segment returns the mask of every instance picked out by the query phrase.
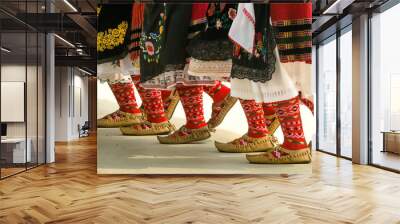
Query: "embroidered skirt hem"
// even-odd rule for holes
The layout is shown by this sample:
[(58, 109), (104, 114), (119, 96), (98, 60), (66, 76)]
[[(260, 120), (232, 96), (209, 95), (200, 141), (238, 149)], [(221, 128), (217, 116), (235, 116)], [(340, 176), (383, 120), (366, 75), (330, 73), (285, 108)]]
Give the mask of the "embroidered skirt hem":
[(199, 60), (191, 57), (187, 72), (189, 76), (209, 77), (214, 80), (228, 80), (230, 77), (232, 66), (232, 60), (228, 60), (220, 61), (221, 60), (215, 61), (211, 61)]
[(148, 81), (142, 83), (142, 87), (150, 89), (174, 89), (177, 85), (194, 86), (198, 85), (201, 86), (206, 86), (215, 85), (215, 79), (209, 76), (196, 76), (188, 74), (188, 70), (189, 66), (186, 64), (183, 70), (176, 70), (165, 72), (155, 77)]
[(124, 58), (120, 60), (119, 59), (119, 63), (112, 62), (108, 62), (99, 64), (97, 64), (97, 78), (102, 82), (109, 82), (110, 84), (119, 83), (127, 83), (131, 82), (131, 75), (140, 75), (139, 60), (135, 60), (135, 62), (131, 62), (129, 55)]

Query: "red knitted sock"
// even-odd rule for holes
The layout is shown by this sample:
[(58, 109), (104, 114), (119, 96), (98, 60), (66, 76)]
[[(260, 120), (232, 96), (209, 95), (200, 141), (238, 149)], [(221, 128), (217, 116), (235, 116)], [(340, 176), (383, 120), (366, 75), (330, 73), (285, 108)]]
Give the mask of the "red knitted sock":
[(152, 89), (147, 89), (143, 88), (140, 84), (140, 76), (132, 76), (132, 78), (138, 91), (138, 92), (142, 99), (142, 104), (145, 112), (147, 116), (147, 121), (151, 122), (152, 123), (159, 123), (164, 122), (168, 120), (165, 115), (164, 106), (163, 108), (163, 103), (160, 90)]
[(262, 105), (261, 103), (257, 103), (253, 100), (245, 100), (239, 99), (247, 119), (248, 125), (248, 136), (251, 137), (256, 138), (260, 138), (265, 136), (268, 134), (268, 130), (264, 119), (264, 115)]
[(264, 117), (267, 127), (269, 127), (274, 120), (275, 119), (270, 117), (273, 115), (275, 115), (276, 111), (276, 109), (273, 104), (274, 103), (263, 103), (262, 105), (263, 107)]
[(169, 98), (172, 92), (171, 90), (161, 90), (162, 98), (164, 102)]
[(143, 104), (145, 112), (147, 116), (147, 120), (152, 123), (159, 123), (168, 121), (167, 117), (166, 117), (163, 105), (163, 103), (160, 90), (150, 89), (144, 89), (144, 92), (141, 94), (144, 96), (142, 100), (143, 100)]
[(143, 88), (140, 84), (140, 76), (138, 75), (133, 76), (132, 74), (131, 78), (132, 76), (133, 83), (134, 83), (137, 90), (141, 99), (142, 99), (142, 108), (144, 105), (144, 101), (143, 103), (145, 96), (146, 98), (145, 93), (146, 93), (145, 88)]
[(120, 108), (119, 110), (124, 112), (136, 114), (141, 112), (139, 108), (138, 107), (136, 99), (134, 93), (134, 85), (131, 81), (131, 83), (121, 83), (109, 84), (110, 87), (117, 101)]
[(297, 97), (292, 99), (278, 102), (274, 103), (275, 108), (276, 107), (277, 111), (276, 113), (280, 122), (284, 136), (284, 141), (282, 146), (290, 150), (302, 149), (308, 146), (305, 139), (303, 130), (301, 117), (300, 112), (299, 98)]
[[(169, 98), (171, 94), (172, 91), (170, 90), (159, 90), (161, 91), (161, 95), (164, 109), (164, 111), (167, 109), (170, 103)], [(146, 96), (142, 95), (146, 92), (140, 90), (144, 89), (140, 84), (140, 76), (136, 75), (137, 76), (131, 76), (133, 81), (134, 82), (137, 89), (142, 99)]]
[(203, 87), (204, 91), (205, 92), (213, 99), (214, 103), (218, 103), (225, 99), (226, 97), (230, 92), (230, 88), (222, 84), (221, 81), (215, 81), (215, 85), (211, 86), (205, 86)]
[(162, 99), (164, 108), (164, 110), (167, 110), (171, 102), (171, 100), (169, 98), (172, 92), (171, 90), (161, 90)]
[(186, 128), (192, 129), (196, 129), (201, 128), (208, 125), (205, 121), (203, 106), (203, 95), (202, 97), (203, 90), (202, 86), (177, 86), (177, 90), (180, 96), (182, 105), (184, 109), (186, 117)]
[(314, 103), (308, 99), (304, 98), (301, 98), (301, 101), (312, 113), (314, 116)]

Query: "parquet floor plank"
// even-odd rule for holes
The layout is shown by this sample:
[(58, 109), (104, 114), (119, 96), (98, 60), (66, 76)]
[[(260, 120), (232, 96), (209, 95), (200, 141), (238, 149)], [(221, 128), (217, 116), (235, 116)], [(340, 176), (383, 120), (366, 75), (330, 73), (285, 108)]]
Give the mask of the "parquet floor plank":
[(29, 223), (141, 223), (177, 224), (184, 223), (234, 223), (350, 223), (395, 223), (400, 224), (400, 175), (372, 167), (355, 165), (348, 161), (317, 152), (314, 153), (313, 175), (217, 175), (199, 175), (195, 176), (185, 175), (118, 175), (112, 176), (96, 174), (96, 142), (94, 136), (73, 142), (57, 144), (56, 163), (43, 166), (4, 180), (0, 181), (0, 224)]

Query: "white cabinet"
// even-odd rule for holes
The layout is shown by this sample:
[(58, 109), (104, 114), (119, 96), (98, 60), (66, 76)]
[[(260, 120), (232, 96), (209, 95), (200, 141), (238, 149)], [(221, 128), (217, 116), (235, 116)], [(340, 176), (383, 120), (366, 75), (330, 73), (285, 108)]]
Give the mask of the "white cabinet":
[[(31, 139), (28, 138), (25, 143), (25, 138), (9, 138), (1, 140), (2, 154), (3, 159), (5, 159), (7, 163), (20, 163), (31, 162), (32, 158), (32, 153), (31, 147), (32, 149), (32, 143)], [(25, 150), (25, 146), (27, 143), (26, 152)]]

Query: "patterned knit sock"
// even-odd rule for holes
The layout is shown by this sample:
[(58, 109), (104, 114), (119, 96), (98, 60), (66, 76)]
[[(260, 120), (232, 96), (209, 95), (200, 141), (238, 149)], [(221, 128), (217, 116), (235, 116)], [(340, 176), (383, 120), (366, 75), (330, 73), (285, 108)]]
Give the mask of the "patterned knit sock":
[(312, 113), (314, 116), (314, 103), (308, 99), (304, 98), (301, 98), (301, 101)]
[(274, 103), (263, 103), (262, 105), (263, 107), (264, 117), (267, 127), (269, 127), (271, 125), (275, 118), (273, 117), (272, 116), (276, 114), (276, 109), (273, 104)]
[(299, 98), (297, 97), (292, 99), (278, 102), (274, 103), (275, 108), (276, 107), (277, 111), (276, 113), (280, 122), (284, 136), (284, 141), (282, 145), (285, 148), (291, 150), (302, 149), (308, 146), (305, 139), (303, 130), (301, 117), (300, 112)]
[[(168, 100), (170, 96), (172, 91), (170, 90), (159, 90), (161, 91), (161, 95), (164, 108), (164, 112), (167, 109), (170, 103), (170, 101)], [(133, 81), (134, 82), (137, 89), (141, 98), (144, 99), (145, 96), (143, 94), (146, 92), (141, 90), (145, 89), (140, 85), (140, 76), (136, 75), (135, 76), (131, 76)]]
[(161, 90), (162, 99), (164, 108), (164, 110), (167, 110), (171, 102), (169, 99), (171, 95), (172, 91), (170, 90)]
[(144, 110), (147, 116), (147, 120), (152, 123), (159, 123), (168, 121), (168, 120), (165, 114), (162, 98), (161, 92), (160, 90), (152, 89), (145, 89), (141, 87), (137, 89), (142, 97), (143, 95), (142, 99), (144, 108)]
[(144, 93), (145, 93), (144, 89), (140, 84), (140, 76), (138, 75), (133, 76), (133, 74), (131, 77), (136, 88), (143, 102), (144, 96), (145, 98)]
[(248, 136), (251, 137), (256, 138), (260, 138), (265, 136), (268, 134), (268, 130), (264, 119), (264, 115), (262, 105), (261, 103), (257, 103), (253, 100), (245, 100), (239, 99), (247, 119), (248, 125)]
[(168, 121), (167, 116), (166, 118), (165, 113), (163, 105), (162, 95), (160, 90), (152, 89), (147, 89), (143, 88), (140, 84), (140, 76), (136, 75), (137, 76), (131, 76), (134, 83), (142, 100), (142, 104), (145, 112), (147, 116), (147, 121), (151, 122), (152, 123), (159, 123), (163, 122)]
[(204, 91), (205, 92), (213, 99), (214, 103), (218, 103), (225, 99), (226, 97), (230, 92), (230, 88), (222, 84), (221, 81), (215, 81), (215, 85), (211, 86), (205, 86), (203, 87)]
[(177, 90), (180, 96), (182, 105), (184, 109), (186, 117), (186, 128), (191, 129), (195, 129), (202, 128), (208, 124), (205, 122), (203, 106), (203, 95), (202, 97), (203, 90), (202, 86), (177, 86)]
[(163, 101), (169, 100), (168, 99), (170, 96), (172, 92), (171, 90), (161, 90), (162, 97)]
[(134, 93), (134, 85), (131, 81), (130, 83), (118, 83), (112, 84), (108, 83), (117, 101), (119, 106), (119, 110), (124, 112), (136, 114), (141, 113), (140, 109), (138, 107), (136, 99)]

